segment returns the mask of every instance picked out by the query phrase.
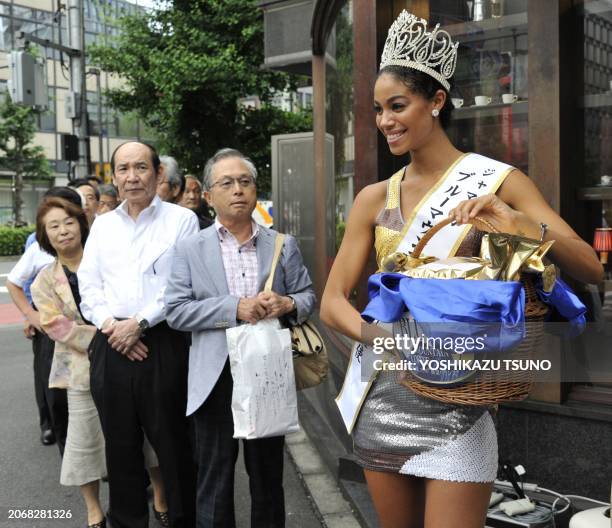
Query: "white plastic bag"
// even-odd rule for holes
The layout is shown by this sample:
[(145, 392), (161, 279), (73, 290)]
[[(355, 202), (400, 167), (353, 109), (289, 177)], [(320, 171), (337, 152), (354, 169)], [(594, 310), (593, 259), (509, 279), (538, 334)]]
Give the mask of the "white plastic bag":
[(234, 425), (234, 438), (254, 439), (289, 434), (299, 430), (296, 392), (290, 334), (289, 329), (282, 329), (278, 319), (261, 320), (255, 325), (247, 324), (227, 329), (226, 335), (233, 381), (232, 410)]

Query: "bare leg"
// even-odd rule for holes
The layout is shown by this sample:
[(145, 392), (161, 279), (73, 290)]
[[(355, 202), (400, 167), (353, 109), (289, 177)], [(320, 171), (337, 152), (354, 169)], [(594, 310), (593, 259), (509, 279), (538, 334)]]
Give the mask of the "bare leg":
[(99, 501), (99, 480), (96, 480), (80, 486), (80, 489), (86, 505), (88, 518), (88, 524), (93, 524), (101, 522), (104, 518), (104, 514)]
[(426, 503), (425, 508), (425, 528), (484, 528), (489, 501), (493, 485), (488, 483), (454, 482), (426, 479), (425, 484)]
[(424, 512), (424, 479), (416, 477), (387, 472), (383, 472), (364, 470), (371, 497), (378, 515), (381, 528), (422, 528)]
[(154, 506), (156, 511), (161, 512), (167, 512), (168, 508), (165, 497), (164, 487), (160, 469), (159, 466), (147, 468), (149, 473), (153, 489), (154, 497)]

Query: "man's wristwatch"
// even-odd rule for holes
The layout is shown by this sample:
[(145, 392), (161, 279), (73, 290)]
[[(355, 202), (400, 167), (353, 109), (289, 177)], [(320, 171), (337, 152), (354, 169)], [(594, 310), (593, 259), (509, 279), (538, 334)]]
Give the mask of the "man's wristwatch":
[(292, 307), (291, 312), (296, 311), (297, 309), (296, 301), (295, 300), (293, 296), (288, 295), (287, 297), (291, 300), (292, 304)]
[(141, 333), (143, 333), (148, 329), (149, 329), (150, 325), (147, 319), (137, 314), (136, 316), (135, 314), (135, 318), (138, 324), (139, 330), (140, 328)]

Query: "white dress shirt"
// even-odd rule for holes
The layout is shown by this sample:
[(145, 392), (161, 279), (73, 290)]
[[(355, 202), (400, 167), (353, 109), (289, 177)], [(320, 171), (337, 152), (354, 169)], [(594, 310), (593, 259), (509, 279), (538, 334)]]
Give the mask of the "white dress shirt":
[(34, 278), (42, 268), (53, 262), (55, 258), (41, 248), (37, 241), (34, 241), (27, 249), (7, 276), (7, 280), (19, 287), (22, 288), (27, 281)]
[(146, 319), (152, 327), (166, 318), (163, 296), (172, 263), (175, 243), (188, 236), (199, 232), (199, 224), (196, 215), (190, 210), (177, 205), (163, 202), (156, 195), (150, 205), (140, 213), (135, 221), (128, 215), (127, 200), (114, 210), (98, 217), (93, 225), (84, 250), (83, 258), (78, 271), (79, 288), (81, 296), (81, 309), (84, 317), (100, 329), (107, 318), (127, 318), (138, 315)]

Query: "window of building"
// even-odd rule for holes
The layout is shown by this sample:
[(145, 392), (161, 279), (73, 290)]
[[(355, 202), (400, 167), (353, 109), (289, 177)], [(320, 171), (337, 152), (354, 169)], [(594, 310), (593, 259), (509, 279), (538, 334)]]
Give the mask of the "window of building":
[(130, 138), (139, 137), (140, 131), (140, 123), (136, 114), (132, 112), (127, 113), (123, 113), (111, 108), (107, 108), (107, 126), (108, 137), (117, 137)]
[(17, 5), (13, 5), (13, 16), (17, 18), (21, 18), (27, 20), (34, 20), (34, 10), (30, 8), (24, 7)]
[(100, 126), (98, 112), (98, 105), (99, 103), (97, 93), (87, 91), (87, 108), (89, 123), (89, 133), (93, 135), (100, 135)]
[(118, 137), (118, 119), (117, 112), (109, 108), (105, 108), (106, 114), (106, 132), (109, 137)]
[[(581, 215), (585, 220), (581, 235), (589, 242), (594, 242), (595, 229), (612, 227), (612, 116), (612, 1), (585, 0), (584, 2), (576, 2), (572, 11), (573, 40), (571, 45), (576, 51), (574, 58), (573, 91), (576, 95), (574, 107), (576, 118), (573, 138), (577, 140), (573, 146), (576, 163), (575, 170), (580, 180), (578, 192)], [(609, 262), (604, 264), (606, 275), (604, 282), (596, 287), (587, 287), (585, 297), (591, 301), (590, 310), (594, 321), (600, 324), (612, 322), (612, 269)], [(569, 401), (612, 404), (612, 380), (607, 382), (576, 383), (569, 394)], [(589, 336), (585, 336), (585, 351), (594, 349), (587, 340)], [(599, 252), (600, 260), (605, 261), (605, 253)], [(594, 378), (599, 378), (594, 370)]]
[[(12, 46), (11, 28), (10, 19), (4, 16), (0, 16), (0, 50), (5, 51), (11, 50)], [(0, 14), (2, 11), (2, 7), (0, 4)]]
[[(336, 248), (338, 247), (353, 200), (354, 152), (354, 137), (351, 124), (353, 120), (353, 19), (352, 1), (347, 1), (336, 20), (335, 27), (328, 42), (328, 53), (334, 53), (334, 62), (328, 64), (326, 75), (327, 112), (326, 119), (327, 132), (334, 136), (334, 149), (335, 197), (335, 222), (337, 235)], [(311, 104), (312, 98), (312, 92), (306, 89), (302, 95), (305, 105)]]

